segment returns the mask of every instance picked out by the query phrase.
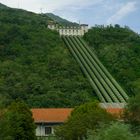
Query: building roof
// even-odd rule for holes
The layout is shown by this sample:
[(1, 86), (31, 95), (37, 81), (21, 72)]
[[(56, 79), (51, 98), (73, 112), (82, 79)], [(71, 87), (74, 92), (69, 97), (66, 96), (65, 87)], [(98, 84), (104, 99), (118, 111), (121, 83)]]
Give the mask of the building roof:
[(107, 108), (106, 110), (107, 112), (112, 114), (113, 115), (117, 115), (119, 118), (122, 113), (123, 113), (124, 109), (122, 108)]
[[(31, 110), (33, 114), (33, 117), (35, 121), (35, 123), (62, 123), (66, 121), (70, 115), (73, 109), (71, 108), (47, 108), (41, 109), (37, 108), (39, 109), (33, 109)], [(122, 108), (117, 108), (107, 107), (109, 108), (105, 108), (105, 109), (107, 112), (113, 114), (111, 115), (115, 115), (119, 117), (120, 117), (122, 112), (123, 112), (124, 109)]]
[(88, 26), (88, 24), (79, 24), (82, 26)]
[(45, 108), (43, 109), (33, 109), (31, 110), (33, 114), (33, 117), (35, 121), (35, 123), (43, 123), (41, 122), (50, 123), (62, 123), (66, 121), (70, 115), (72, 110), (71, 108), (49, 108), (51, 109), (47, 108), (45, 110)]

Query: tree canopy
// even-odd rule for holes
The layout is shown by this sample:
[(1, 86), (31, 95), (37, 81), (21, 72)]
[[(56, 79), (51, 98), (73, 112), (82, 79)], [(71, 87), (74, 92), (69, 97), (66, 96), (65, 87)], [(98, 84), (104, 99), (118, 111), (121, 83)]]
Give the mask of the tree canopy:
[(100, 128), (103, 124), (107, 124), (115, 119), (112, 115), (108, 113), (103, 109), (100, 107), (98, 102), (93, 102), (91, 103), (87, 103), (78, 107), (77, 107), (72, 111), (71, 115), (65, 124), (61, 126), (56, 129), (56, 135), (62, 139), (63, 140), (84, 140), (82, 139), (87, 138), (87, 135), (89, 130), (93, 130), (95, 131)]
[(97, 133), (94, 133), (89, 136), (88, 140), (138, 140), (139, 138), (133, 134), (132, 133), (130, 129), (129, 125), (123, 124), (116, 122), (111, 124), (110, 124), (101, 128), (102, 129), (99, 129)]
[(6, 109), (0, 117), (0, 139), (3, 140), (36, 140), (35, 131), (36, 127), (34, 123), (34, 121), (32, 117), (32, 114), (30, 110), (27, 106), (27, 105), (22, 102), (18, 101), (14, 102), (9, 106), (7, 110)]
[(124, 113), (124, 118), (125, 122), (131, 125), (132, 131), (139, 134), (140, 136), (140, 93), (135, 96), (129, 99), (128, 103), (126, 107), (126, 109)]
[(50, 18), (45, 15), (36, 14), (22, 10), (16, 9), (7, 8), (5, 9), (0, 9), (0, 73), (0, 102), (6, 106), (10, 104), (13, 100), (18, 99), (24, 100), (30, 107), (73, 107), (89, 101), (94, 100), (94, 93), (88, 82), (82, 73), (80, 68), (75, 61), (61, 40), (58, 33), (54, 31), (47, 29), (47, 24)]

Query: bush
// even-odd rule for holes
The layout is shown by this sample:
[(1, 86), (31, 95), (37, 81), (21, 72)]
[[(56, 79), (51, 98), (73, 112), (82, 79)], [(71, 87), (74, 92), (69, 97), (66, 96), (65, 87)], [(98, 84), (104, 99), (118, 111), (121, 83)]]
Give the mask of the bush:
[(132, 134), (130, 130), (129, 125), (124, 125), (126, 124), (115, 122), (117, 123), (113, 123), (109, 125), (98, 130), (98, 133), (94, 133), (89, 136), (88, 140), (138, 140), (139, 138)]

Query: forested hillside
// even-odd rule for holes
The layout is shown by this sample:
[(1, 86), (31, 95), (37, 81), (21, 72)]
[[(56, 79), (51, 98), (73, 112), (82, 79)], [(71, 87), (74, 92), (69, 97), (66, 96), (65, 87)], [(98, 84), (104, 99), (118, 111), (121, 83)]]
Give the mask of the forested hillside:
[(6, 106), (16, 99), (21, 99), (25, 101), (31, 107), (72, 107), (94, 99), (93, 92), (86, 79), (83, 75), (79, 67), (61, 40), (57, 32), (53, 32), (47, 28), (47, 22), (51, 18), (22, 10), (7, 8), (0, 8), (0, 104)]
[(102, 62), (116, 79), (122, 86), (127, 92), (129, 95), (133, 95), (139, 93), (140, 93), (140, 35), (132, 31), (129, 27), (125, 27), (123, 28), (118, 25), (105, 27), (103, 26), (97, 26), (90, 29), (88, 33), (84, 36), (84, 38), (95, 52)]
[(7, 6), (0, 3), (0, 9), (2, 9), (9, 8)]

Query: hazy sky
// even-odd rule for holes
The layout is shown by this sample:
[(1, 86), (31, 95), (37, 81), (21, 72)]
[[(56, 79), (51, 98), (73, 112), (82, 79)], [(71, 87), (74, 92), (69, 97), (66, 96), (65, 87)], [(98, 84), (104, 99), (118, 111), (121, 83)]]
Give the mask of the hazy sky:
[(62, 17), (72, 21), (78, 22), (80, 20), (81, 23), (86, 23), (90, 25), (91, 26), (97, 24), (114, 24), (127, 25), (137, 32), (139, 32), (140, 34), (140, 0), (0, 0), (0, 4), (1, 3), (5, 4), (11, 7), (17, 7), (31, 11), (38, 13), (39, 13), (41, 8), (44, 13), (47, 12), (51, 12)]

